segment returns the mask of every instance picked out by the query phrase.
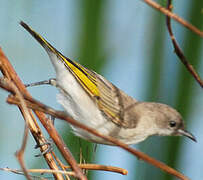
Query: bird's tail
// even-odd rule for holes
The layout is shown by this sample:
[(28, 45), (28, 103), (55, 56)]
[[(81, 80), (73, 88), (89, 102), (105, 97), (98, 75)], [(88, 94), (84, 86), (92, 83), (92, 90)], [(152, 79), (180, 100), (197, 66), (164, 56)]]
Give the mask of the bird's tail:
[(49, 52), (53, 53), (58, 57), (57, 59), (63, 63), (71, 72), (76, 78), (83, 88), (88, 91), (88, 93), (92, 96), (98, 96), (99, 93), (98, 90), (96, 83), (96, 78), (94, 73), (81, 65), (78, 63), (68, 58), (63, 55), (48, 42), (39, 34), (32, 29), (32, 28), (22, 21), (21, 20), (20, 25), (23, 27), (42, 45), (49, 55)]

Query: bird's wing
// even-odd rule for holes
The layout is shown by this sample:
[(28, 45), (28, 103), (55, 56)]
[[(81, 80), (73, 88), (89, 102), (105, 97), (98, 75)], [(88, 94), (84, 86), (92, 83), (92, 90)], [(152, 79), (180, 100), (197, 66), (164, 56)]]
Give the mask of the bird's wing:
[(137, 102), (136, 100), (129, 96), (121, 90), (111, 83), (104, 78), (100, 75), (97, 74), (97, 86), (99, 90), (100, 94), (100, 96), (97, 101), (98, 101), (98, 105), (101, 110), (103, 111), (106, 116), (110, 118), (113, 122), (119, 126), (123, 126), (121, 127), (126, 128), (134, 127), (134, 123), (130, 120), (135, 117), (129, 117), (130, 113), (131, 111), (132, 113), (132, 108)]
[(78, 63), (72, 60), (71, 60), (63, 55), (57, 50), (39, 34), (36, 32), (30, 27), (25, 23), (21, 21), (20, 23), (38, 42), (44, 47), (46, 51), (50, 51), (55, 54), (62, 63), (66, 66), (67, 70), (69, 70), (77, 80), (79, 84), (83, 87), (85, 91), (95, 102), (98, 106), (98, 107), (108, 119), (112, 121), (119, 126), (125, 127), (129, 127), (133, 125), (129, 123), (129, 118), (125, 118), (127, 117), (129, 113), (126, 113), (130, 106), (136, 102), (136, 100), (132, 98), (119, 89), (100, 75), (90, 70), (89, 70)]
[(99, 96), (99, 92), (96, 83), (96, 79), (93, 73), (89, 70), (78, 63), (68, 58), (63, 55), (48, 42), (39, 34), (32, 29), (32, 28), (22, 21), (19, 23), (33, 36), (46, 51), (54, 53), (58, 58), (66, 67), (73, 75), (78, 81), (80, 85), (84, 88), (89, 95), (94, 96)]

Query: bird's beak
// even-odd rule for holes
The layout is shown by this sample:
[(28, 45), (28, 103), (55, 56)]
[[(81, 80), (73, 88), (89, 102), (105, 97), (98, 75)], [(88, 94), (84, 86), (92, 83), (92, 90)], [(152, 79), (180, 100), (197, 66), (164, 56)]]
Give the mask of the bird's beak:
[(182, 129), (178, 129), (178, 134), (181, 135), (185, 136), (196, 142), (197, 142), (196, 138), (193, 136), (195, 135), (193, 135), (189, 132), (186, 130)]

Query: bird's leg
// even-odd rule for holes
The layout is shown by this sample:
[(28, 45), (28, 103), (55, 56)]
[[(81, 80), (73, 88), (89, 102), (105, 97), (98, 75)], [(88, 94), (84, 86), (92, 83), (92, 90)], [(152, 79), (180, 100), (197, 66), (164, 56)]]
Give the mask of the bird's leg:
[[(35, 156), (35, 157), (39, 157), (44, 155), (45, 154), (50, 152), (53, 151), (53, 142), (51, 138), (50, 137), (47, 141), (46, 139), (46, 142), (42, 144), (38, 144), (35, 146), (35, 150), (36, 149), (44, 145), (47, 145), (48, 147), (46, 150), (36, 155)], [(53, 124), (54, 124), (55, 117), (54, 116), (50, 116), (50, 118)]]
[(47, 142), (46, 143), (40, 144), (38, 146), (38, 143), (35, 147), (35, 149), (40, 148), (42, 146), (47, 145), (48, 147), (46, 150), (36, 155), (35, 156), (35, 157), (39, 157), (45, 155), (43, 154), (50, 153), (52, 150), (53, 152), (53, 141), (49, 139), (45, 141)]
[(25, 84), (26, 87), (31, 87), (41, 85), (48, 85), (57, 86), (56, 79), (55, 78), (51, 78), (51, 79), (38, 82), (31, 83), (29, 84)]
[[(56, 84), (56, 80), (55, 78), (51, 78), (48, 80), (46, 80), (38, 82), (27, 84), (25, 84), (25, 87), (31, 87), (41, 85), (51, 85), (56, 87), (57, 83)], [(48, 147), (47, 149), (39, 154), (35, 155), (35, 157), (38, 157), (50, 152), (53, 150), (53, 142), (49, 139), (50, 140), (46, 140), (48, 141), (42, 144), (38, 144), (35, 146), (35, 150), (36, 149), (42, 146), (47, 145)], [(55, 117), (51, 116), (50, 119), (51, 119), (53, 124), (54, 124), (54, 121)]]

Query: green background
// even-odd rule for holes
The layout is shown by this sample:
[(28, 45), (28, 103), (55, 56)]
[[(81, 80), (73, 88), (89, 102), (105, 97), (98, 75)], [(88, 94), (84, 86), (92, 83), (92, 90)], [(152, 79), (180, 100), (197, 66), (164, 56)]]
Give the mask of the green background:
[[(25, 83), (34, 82), (47, 79), (55, 76), (54, 71), (45, 52), (23, 28), (18, 24), (21, 19), (41, 34), (54, 46), (66, 56), (78, 61), (85, 66), (101, 74), (127, 93), (137, 99), (143, 101), (154, 101), (168, 104), (176, 108), (183, 116), (188, 129), (197, 137), (198, 144), (183, 137), (153, 137), (138, 145), (133, 146), (159, 160), (179, 170), (194, 180), (203, 179), (202, 169), (203, 165), (202, 157), (203, 139), (202, 126), (203, 108), (203, 99), (202, 90), (175, 55), (165, 24), (165, 16), (151, 8), (141, 1), (128, 0), (124, 1), (120, 0), (79, 0), (43, 1), (1, 0), (0, 13), (0, 44), (15, 69)], [(81, 140), (73, 135), (65, 122), (57, 121), (56, 126), (78, 161), (81, 147), (85, 162), (89, 162), (117, 166), (125, 168), (129, 171), (128, 177), (108, 172), (89, 172), (90, 179), (130, 179), (155, 180), (159, 179), (170, 180), (175, 178), (158, 169), (141, 161), (116, 147), (110, 147), (103, 145), (98, 145), (95, 150), (94, 144)], [(17, 108), (6, 104), (7, 93), (0, 90), (0, 112), (1, 116), (0, 137), (0, 167), (20, 168), (14, 155), (15, 151), (19, 149), (23, 135), (24, 122)], [(172, 20), (175, 35), (189, 61), (203, 78), (203, 42), (201, 38)], [(203, 0), (190, 1), (180, 0), (174, 3), (174, 11), (200, 29), (203, 29)], [(57, 104), (55, 96), (57, 91), (52, 87), (41, 86), (29, 89), (35, 98), (57, 109), (63, 109)], [(25, 157), (26, 166), (30, 168), (47, 168), (43, 158), (34, 158), (34, 154), (39, 153), (34, 148), (35, 143), (30, 135)], [(24, 179), (24, 177), (0, 171), (0, 179)], [(161, 2), (163, 6), (166, 2)]]

